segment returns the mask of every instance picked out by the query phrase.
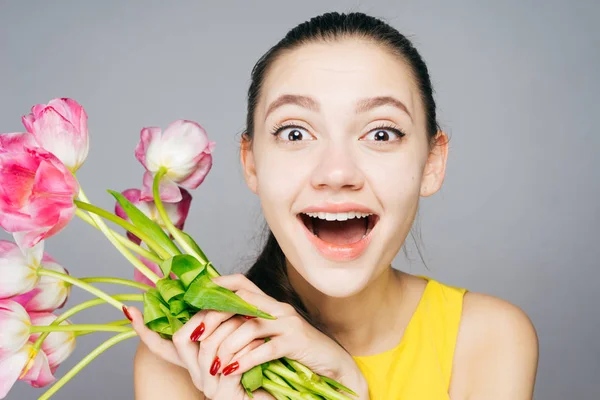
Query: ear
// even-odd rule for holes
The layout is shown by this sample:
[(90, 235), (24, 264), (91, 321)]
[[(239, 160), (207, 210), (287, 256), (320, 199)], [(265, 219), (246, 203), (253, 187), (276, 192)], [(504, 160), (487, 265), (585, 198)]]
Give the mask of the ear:
[(243, 168), (244, 174), (245, 179), (248, 186), (252, 192), (257, 193), (257, 184), (256, 169), (252, 147), (252, 142), (244, 132), (241, 138), (240, 145), (241, 143), (240, 160)]
[(444, 180), (446, 168), (448, 151), (448, 136), (442, 131), (438, 131), (433, 141), (424, 169), (421, 184), (420, 195), (424, 197), (431, 196), (439, 190)]

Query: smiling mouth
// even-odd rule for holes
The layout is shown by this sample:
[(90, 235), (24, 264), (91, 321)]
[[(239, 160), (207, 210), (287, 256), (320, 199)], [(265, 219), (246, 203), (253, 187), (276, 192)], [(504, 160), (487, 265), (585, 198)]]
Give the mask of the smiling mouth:
[(378, 221), (379, 217), (372, 213), (354, 212), (330, 213), (320, 212), (298, 213), (298, 217), (309, 231), (320, 240), (334, 246), (351, 246), (366, 238), (372, 230)]

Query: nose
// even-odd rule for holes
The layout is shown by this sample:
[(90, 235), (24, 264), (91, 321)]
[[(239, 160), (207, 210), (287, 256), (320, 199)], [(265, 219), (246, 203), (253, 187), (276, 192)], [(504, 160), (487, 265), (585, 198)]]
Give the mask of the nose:
[(314, 188), (319, 190), (328, 189), (337, 191), (345, 189), (350, 190), (358, 190), (362, 188), (364, 184), (364, 176), (357, 163), (356, 157), (352, 150), (346, 147), (331, 143), (327, 148), (323, 149), (318, 163), (315, 167), (311, 176), (311, 183)]

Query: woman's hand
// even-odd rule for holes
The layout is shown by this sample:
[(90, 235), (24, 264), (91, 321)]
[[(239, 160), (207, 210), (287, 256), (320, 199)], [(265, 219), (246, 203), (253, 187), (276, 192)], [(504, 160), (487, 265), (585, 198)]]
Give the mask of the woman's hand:
[[(360, 399), (368, 399), (368, 391), (366, 382), (351, 356), (333, 340), (312, 326), (301, 317), (292, 306), (269, 297), (242, 274), (214, 277), (215, 283), (235, 292), (247, 302), (274, 316), (275, 320), (257, 318), (249, 319), (233, 314), (214, 311), (200, 311), (173, 335), (172, 341), (163, 339), (144, 325), (141, 313), (133, 307), (128, 308), (133, 319), (132, 325), (142, 340), (152, 352), (172, 363), (187, 368), (195, 385), (210, 400), (244, 400), (249, 399), (240, 382), (241, 374), (259, 364), (286, 356), (303, 364), (319, 375), (323, 375), (338, 381), (356, 392)], [(257, 391), (255, 399), (273, 399), (269, 394)], [(265, 343), (264, 338), (272, 339)]]

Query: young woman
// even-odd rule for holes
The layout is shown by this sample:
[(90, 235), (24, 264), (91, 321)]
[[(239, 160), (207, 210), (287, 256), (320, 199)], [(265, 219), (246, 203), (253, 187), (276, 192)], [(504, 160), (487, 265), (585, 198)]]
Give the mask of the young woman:
[[(186, 399), (239, 400), (247, 398), (239, 383), (240, 374), (261, 363), (285, 356), (297, 360), (318, 373), (328, 375), (356, 391), (361, 399), (449, 399), (523, 400), (532, 398), (538, 359), (537, 335), (529, 319), (520, 309), (500, 299), (443, 284), (427, 277), (415, 276), (393, 269), (390, 264), (401, 248), (415, 218), (420, 196), (432, 196), (444, 181), (448, 138), (436, 123), (436, 110), (428, 71), (418, 52), (404, 36), (382, 21), (360, 13), (327, 13), (297, 26), (261, 58), (253, 70), (248, 102), (247, 128), (242, 138), (241, 160), (249, 188), (258, 196), (271, 233), (262, 254), (246, 275), (233, 275), (216, 278), (216, 283), (235, 291), (249, 302), (276, 316), (277, 320), (249, 319), (212, 311), (199, 312), (168, 342), (146, 328), (139, 310), (130, 309), (141, 343), (135, 359), (135, 399)], [(273, 398), (265, 393), (255, 396), (259, 399)], [(273, 338), (266, 344), (260, 338)]]

